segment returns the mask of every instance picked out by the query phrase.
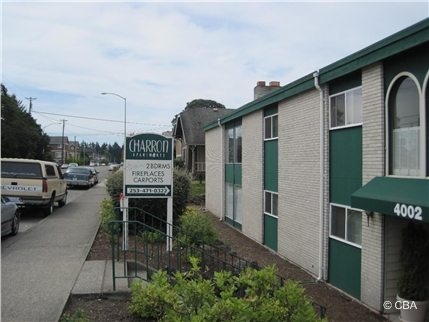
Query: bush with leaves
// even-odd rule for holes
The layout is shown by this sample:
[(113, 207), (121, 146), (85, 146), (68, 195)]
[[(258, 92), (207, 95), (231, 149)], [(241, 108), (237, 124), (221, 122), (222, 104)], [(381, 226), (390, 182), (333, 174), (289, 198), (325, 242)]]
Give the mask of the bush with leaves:
[(107, 178), (106, 185), (107, 191), (110, 196), (111, 197), (114, 204), (114, 208), (119, 206), (120, 193), (121, 195), (123, 188), (123, 174), (122, 170), (114, 172)]
[(113, 220), (118, 220), (119, 218), (112, 200), (110, 199), (103, 199), (101, 202), (100, 212), (101, 216), (101, 226), (100, 224), (101, 229), (105, 232), (110, 236), (116, 232), (119, 228), (120, 230), (120, 224), (118, 223), (113, 225), (109, 222)]
[(191, 258), (192, 269), (187, 273), (177, 272), (171, 280), (165, 271), (159, 271), (154, 274), (151, 282), (147, 285), (136, 281), (132, 286), (132, 294), (130, 311), (144, 319), (150, 318), (165, 321), (244, 321), (264, 322), (291, 321), (320, 321), (311, 303), (304, 293), (304, 289), (298, 282), (288, 281), (283, 287), (276, 275), (277, 270), (273, 265), (258, 271), (252, 268), (245, 269), (239, 276), (235, 276), (228, 272), (217, 272), (212, 280), (203, 279), (197, 258)]
[(180, 244), (186, 246), (192, 246), (205, 244), (206, 245), (210, 245), (214, 244), (218, 237), (217, 233), (211, 221), (206, 215), (199, 213), (196, 209), (192, 208), (187, 208), (179, 220), (179, 230), (177, 238)]

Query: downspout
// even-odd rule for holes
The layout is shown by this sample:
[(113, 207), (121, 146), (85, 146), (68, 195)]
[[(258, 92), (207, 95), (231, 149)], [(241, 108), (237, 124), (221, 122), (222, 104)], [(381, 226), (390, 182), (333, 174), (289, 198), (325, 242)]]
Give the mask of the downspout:
[(224, 178), (225, 178), (224, 169), (224, 131), (222, 130), (222, 126), (219, 118), (218, 117), (217, 122), (219, 129), (220, 127), (221, 133), (221, 182), (221, 210), (220, 219), (218, 220), (222, 221), (225, 219), (224, 216), (224, 201), (225, 197), (224, 192), (224, 183), (225, 185)]
[(319, 179), (319, 240), (319, 266), (318, 281), (323, 280), (324, 274), (324, 269), (323, 265), (324, 261), (324, 240), (323, 236), (324, 228), (324, 124), (323, 101), (323, 92), (319, 84), (319, 71), (315, 71), (313, 74), (314, 80), (314, 84), (315, 88), (319, 91), (319, 105), (320, 121), (319, 146), (320, 144), (319, 152), (320, 156)]

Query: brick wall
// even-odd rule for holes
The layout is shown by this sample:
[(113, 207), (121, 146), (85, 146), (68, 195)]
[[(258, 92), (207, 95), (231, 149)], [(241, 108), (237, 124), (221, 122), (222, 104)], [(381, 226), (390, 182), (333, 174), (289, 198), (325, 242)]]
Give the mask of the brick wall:
[(319, 263), (320, 191), (320, 140), (320, 109), (319, 92), (315, 89), (282, 102), (279, 106), (279, 213), (278, 253), (287, 258), (315, 275), (319, 273)]
[(218, 128), (212, 129), (206, 132), (205, 137), (205, 141), (206, 147), (205, 151), (206, 169), (206, 177), (205, 181), (206, 185), (206, 208), (215, 215), (222, 219), (223, 213), (223, 203), (224, 195), (223, 191), (224, 181), (224, 175), (223, 154), (224, 149), (222, 141), (222, 134), (225, 128)]
[[(382, 65), (378, 64), (364, 68), (362, 75), (362, 100), (363, 108), (362, 112), (363, 126), (362, 130), (363, 184), (365, 184), (375, 176), (384, 176), (384, 110), (383, 70)], [(384, 241), (383, 228), (384, 215), (376, 214), (367, 221), (366, 215), (362, 215), (362, 256), (361, 279), (361, 300), (376, 310), (382, 310), (383, 282)]]
[(263, 111), (258, 111), (243, 118), (242, 125), (243, 144), (242, 149), (242, 187), (243, 191), (242, 198), (243, 214), (242, 233), (260, 243), (263, 243)]

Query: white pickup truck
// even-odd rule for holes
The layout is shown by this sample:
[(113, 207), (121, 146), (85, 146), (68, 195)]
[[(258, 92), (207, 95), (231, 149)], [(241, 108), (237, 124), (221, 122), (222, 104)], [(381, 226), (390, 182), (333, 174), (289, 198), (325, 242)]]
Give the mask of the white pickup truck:
[(1, 158), (1, 192), (2, 196), (6, 196), (19, 197), (24, 203), (26, 207), (41, 207), (46, 215), (52, 214), (54, 207), (54, 203), (58, 201), (58, 206), (61, 207), (65, 205), (67, 201), (67, 186), (60, 169), (56, 163), (45, 161), (29, 159), (7, 158)]

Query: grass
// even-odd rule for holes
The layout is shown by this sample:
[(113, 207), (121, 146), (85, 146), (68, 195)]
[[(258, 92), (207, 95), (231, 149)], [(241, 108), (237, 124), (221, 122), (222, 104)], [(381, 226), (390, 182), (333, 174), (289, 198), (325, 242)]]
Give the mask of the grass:
[(200, 183), (199, 180), (194, 180), (191, 182), (190, 197), (197, 197), (205, 194), (205, 182)]

